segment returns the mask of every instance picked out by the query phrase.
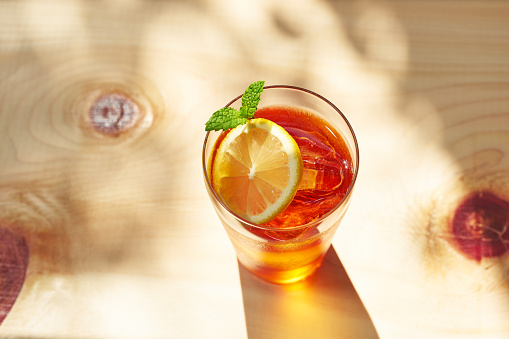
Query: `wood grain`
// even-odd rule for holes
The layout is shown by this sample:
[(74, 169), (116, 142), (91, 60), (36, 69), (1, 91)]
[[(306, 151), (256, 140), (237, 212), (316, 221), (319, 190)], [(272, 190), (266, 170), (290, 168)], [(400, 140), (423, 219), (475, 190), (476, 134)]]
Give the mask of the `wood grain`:
[[(472, 193), (487, 192), (509, 202), (509, 57), (509, 5), (502, 1), (235, 1), (231, 0), (185, 1), (0, 1), (0, 222), (2, 238), (0, 251), (21, 254), (13, 267), (2, 254), (0, 266), (25, 273), (24, 253), (29, 253), (24, 282), (19, 293), (3, 292), (10, 275), (0, 277), (0, 298), (12, 300), (0, 307), (6, 315), (0, 327), (0, 337), (103, 338), (251, 338), (316, 333), (323, 338), (379, 337), (384, 338), (506, 338), (509, 334), (509, 269), (507, 252), (474, 260), (459, 249), (450, 227), (456, 210)], [(352, 204), (332, 244), (338, 257), (302, 292), (283, 292), (255, 281), (237, 265), (234, 251), (210, 204), (203, 183), (200, 161), (204, 123), (213, 111), (226, 104), (254, 80), (301, 86), (320, 93), (338, 106), (350, 120), (359, 140), (361, 166)], [(291, 314), (300, 319), (308, 316), (311, 322), (291, 326)], [(274, 298), (273, 308), (268, 312), (263, 305)], [(507, 239), (500, 223), (496, 227), (502, 239)], [(490, 228), (477, 221), (481, 234)]]

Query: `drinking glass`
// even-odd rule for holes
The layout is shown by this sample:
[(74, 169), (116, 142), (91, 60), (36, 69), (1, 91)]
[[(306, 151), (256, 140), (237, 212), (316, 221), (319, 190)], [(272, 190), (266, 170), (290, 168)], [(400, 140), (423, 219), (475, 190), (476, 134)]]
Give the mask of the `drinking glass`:
[[(206, 188), (214, 208), (230, 239), (236, 252), (238, 261), (251, 272), (269, 282), (283, 284), (291, 283), (304, 279), (313, 273), (322, 263), (323, 259), (331, 244), (332, 239), (350, 203), (351, 198), (359, 167), (359, 153), (357, 141), (353, 129), (341, 111), (333, 104), (322, 96), (313, 92), (299, 87), (277, 85), (264, 87), (258, 108), (275, 105), (282, 106), (290, 106), (304, 109), (324, 119), (336, 129), (341, 135), (349, 149), (352, 158), (353, 174), (352, 182), (342, 200), (330, 211), (318, 219), (310, 223), (283, 228), (266, 227), (252, 223), (234, 214), (222, 201), (214, 190), (209, 177), (210, 169), (210, 154), (214, 149), (214, 145), (221, 133), (213, 131), (206, 134), (202, 154), (203, 171)], [(231, 101), (227, 106), (240, 109), (242, 94)]]

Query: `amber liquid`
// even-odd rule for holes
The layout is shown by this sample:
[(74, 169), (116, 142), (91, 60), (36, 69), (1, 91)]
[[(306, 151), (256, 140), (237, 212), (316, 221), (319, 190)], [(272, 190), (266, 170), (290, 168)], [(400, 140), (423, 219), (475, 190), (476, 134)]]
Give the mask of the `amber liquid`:
[(347, 145), (338, 132), (324, 120), (309, 112), (298, 108), (274, 106), (260, 109), (255, 114), (257, 118), (264, 118), (272, 121), (283, 127), (296, 141), (300, 149), (304, 167), (303, 177), (296, 195), (286, 210), (275, 219), (263, 226), (267, 226), (281, 228), (302, 225), (314, 221), (328, 212), (338, 204), (345, 195), (353, 180), (353, 172), (352, 159)]
[[(265, 229), (253, 227), (245, 228), (263, 240), (258, 240), (230, 231), (229, 236), (233, 243), (241, 263), (254, 273), (270, 281), (278, 283), (290, 283), (306, 277), (320, 266), (324, 256), (330, 245), (335, 228), (320, 232), (314, 225), (293, 230), (288, 229), (315, 221), (329, 212), (340, 203), (352, 184), (354, 176), (354, 170), (349, 149), (342, 137), (328, 122), (309, 112), (298, 108), (283, 106), (273, 106), (260, 109), (255, 113), (255, 117), (268, 119), (283, 127), (296, 141), (300, 149), (304, 167), (303, 177), (293, 200), (283, 213), (271, 221), (263, 225)], [(221, 136), (215, 146), (220, 144)]]

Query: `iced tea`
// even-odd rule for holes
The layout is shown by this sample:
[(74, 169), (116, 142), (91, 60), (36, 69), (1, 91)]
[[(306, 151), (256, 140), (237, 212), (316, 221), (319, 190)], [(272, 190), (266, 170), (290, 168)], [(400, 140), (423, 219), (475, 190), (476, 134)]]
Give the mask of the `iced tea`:
[[(251, 236), (237, 232), (228, 232), (241, 263), (254, 273), (270, 281), (281, 283), (287, 283), (299, 280), (312, 272), (319, 267), (330, 244), (340, 219), (339, 218), (333, 227), (320, 231), (316, 222), (340, 204), (354, 182), (355, 166), (348, 146), (338, 131), (330, 123), (305, 109), (291, 106), (273, 105), (256, 110), (255, 117), (268, 119), (283, 127), (296, 141), (300, 149), (304, 167), (303, 176), (296, 195), (286, 210), (274, 219), (260, 226), (245, 225), (245, 230), (250, 232)], [(216, 142), (212, 155), (212, 160), (215, 151), (227, 132), (223, 132)], [(211, 168), (216, 164), (211, 163)]]

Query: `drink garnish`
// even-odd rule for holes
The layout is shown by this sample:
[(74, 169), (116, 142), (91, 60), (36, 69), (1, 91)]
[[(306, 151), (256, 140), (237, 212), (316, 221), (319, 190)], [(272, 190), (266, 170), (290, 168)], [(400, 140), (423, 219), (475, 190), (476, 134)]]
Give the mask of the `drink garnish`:
[(282, 127), (269, 120), (261, 118), (254, 118), (230, 130), (217, 148), (212, 163), (212, 185), (214, 189), (229, 209), (240, 217), (257, 224), (263, 224), (275, 218), (288, 207), (295, 195), (302, 177), (303, 165), (301, 154), (298, 145), (291, 135)]
[(249, 85), (242, 97), (242, 105), (239, 110), (229, 107), (222, 108), (213, 113), (212, 117), (207, 122), (205, 126), (205, 131), (212, 131), (227, 130), (238, 126), (247, 123), (249, 119), (252, 119), (257, 108), (265, 81), (258, 81)]

